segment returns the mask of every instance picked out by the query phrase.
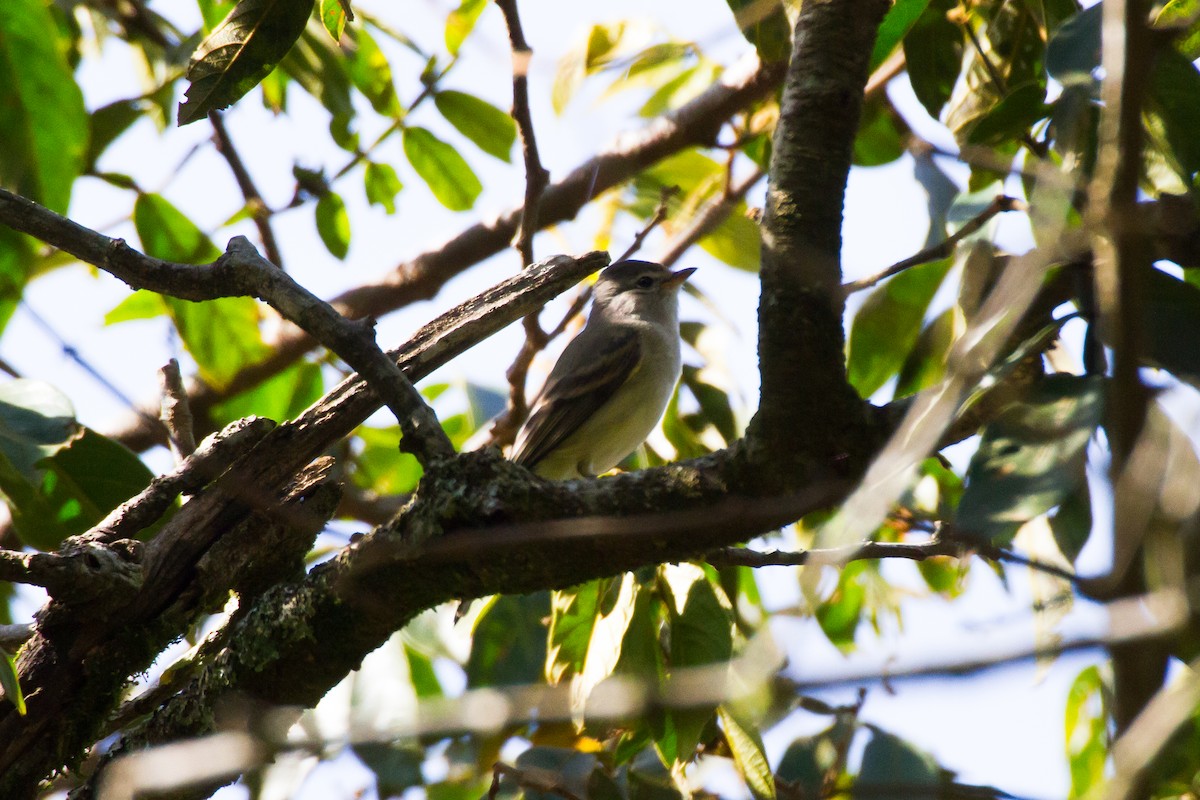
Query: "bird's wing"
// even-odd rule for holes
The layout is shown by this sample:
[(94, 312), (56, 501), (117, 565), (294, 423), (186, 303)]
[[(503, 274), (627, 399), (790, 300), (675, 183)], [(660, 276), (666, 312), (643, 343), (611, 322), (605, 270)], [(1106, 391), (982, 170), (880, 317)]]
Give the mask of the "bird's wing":
[[(641, 359), (641, 348), (637, 331), (623, 328), (614, 337), (611, 327), (602, 345), (597, 345), (586, 329), (570, 343), (559, 360), (534, 404), (533, 411), (513, 451), (512, 460), (527, 467), (532, 467), (561, 444), (615, 394), (638, 369)], [(568, 371), (559, 367), (566, 363), (582, 363), (586, 366)]]

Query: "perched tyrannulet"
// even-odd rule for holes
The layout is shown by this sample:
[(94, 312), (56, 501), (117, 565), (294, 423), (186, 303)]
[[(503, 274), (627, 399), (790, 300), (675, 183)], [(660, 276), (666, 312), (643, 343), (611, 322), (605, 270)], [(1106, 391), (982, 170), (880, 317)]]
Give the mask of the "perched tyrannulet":
[(644, 441), (660, 420), (680, 376), (681, 366), (677, 292), (695, 268), (672, 271), (657, 263), (629, 260), (611, 265), (601, 273), (595, 285), (593, 306), (584, 329), (567, 345), (533, 404), (530, 417), (517, 435), (511, 458), (543, 477), (558, 480), (598, 475), (614, 466)]

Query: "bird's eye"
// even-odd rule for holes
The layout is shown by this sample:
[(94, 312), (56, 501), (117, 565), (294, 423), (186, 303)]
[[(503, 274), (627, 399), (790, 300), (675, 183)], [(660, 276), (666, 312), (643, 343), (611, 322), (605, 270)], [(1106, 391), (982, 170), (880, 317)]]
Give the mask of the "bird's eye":
[(636, 281), (636, 286), (643, 289), (651, 288), (654, 284), (654, 279), (650, 276), (642, 276)]

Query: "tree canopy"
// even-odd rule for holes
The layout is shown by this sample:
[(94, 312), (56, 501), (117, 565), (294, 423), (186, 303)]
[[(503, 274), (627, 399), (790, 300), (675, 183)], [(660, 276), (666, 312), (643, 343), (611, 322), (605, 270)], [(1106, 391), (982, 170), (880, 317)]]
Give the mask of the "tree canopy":
[[(740, 56), (632, 18), (591, 24), (541, 82), (527, 8), (516, 0), (428, 4), (438, 36), (386, 3), (345, 0), (197, 0), (157, 9), (142, 0), (5, 0), (0, 16), (0, 346), (12, 346), (21, 313), (35, 316), (48, 339), (87, 327), (67, 301), (36, 317), (27, 299), (45, 285), (99, 293), (123, 287), (102, 323), (168, 344), (160, 394), (99, 425), (95, 398), (19, 374), (0, 384), (0, 490), (9, 514), (0, 531), (0, 798), (206, 797), (235, 779), (254, 797), (288, 797), (314, 764), (356, 759), (370, 771), (379, 797), (675, 798), (704, 792), (768, 798), (1011, 797), (1005, 786), (970, 786), (923, 747), (821, 693), (831, 685), (903, 688), (904, 668), (806, 683), (795, 676), (799, 654), (772, 636), (773, 620), (789, 614), (848, 654), (905, 620), (904, 598), (918, 591), (963, 614), (966, 587), (984, 575), (1036, 583), (1028, 611), (1039, 631), (1025, 650), (982, 655), (964, 650), (907, 671), (922, 675), (975, 673), (999, 662), (1095, 648), (1108, 658), (1080, 672), (1063, 701), (1071, 798), (1193, 797), (1200, 792), (1200, 629), (1193, 603), (1200, 496), (1194, 421), (1200, 377), (1200, 5), (1111, 0), (1082, 9), (1075, 0), (729, 0), (718, 9)], [(660, 432), (613, 476), (549, 483), (505, 459), (544, 360), (577, 327), (595, 271), (632, 252), (667, 263), (702, 257), (716, 277), (694, 289), (681, 334), (691, 351)], [(877, 274), (843, 275), (843, 217), (851, 172), (907, 162), (928, 200), (926, 246)], [(714, 345), (732, 328), (719, 287), (751, 277), (759, 288), (757, 381), (745, 386)], [(522, 335), (491, 376), (451, 383), (429, 376), (519, 322)], [(550, 162), (544, 131), (565, 119), (585, 142), (615, 134), (568, 168)], [(1107, 622), (1095, 637), (1056, 628), (1073, 603), (1095, 606)], [(812, 730), (772, 756), (762, 738), (800, 714)], [(342, 692), (347, 712), (335, 731), (312, 708)], [(784, 610), (764, 598), (770, 581), (789, 583), (801, 602)], [(98, 102), (102, 71), (143, 88)], [(399, 311), (424, 316), (392, 341), (375, 335)], [(996, 236), (998, 220), (1018, 220), (1028, 242), (1005, 249)], [(436, 208), (455, 230), (442, 244), (429, 243)], [(270, 142), (256, 162), (241, 143), (266, 131)], [(1103, 553), (1101, 570), (1076, 568), (1084, 550)], [(399, 264), (383, 239), (417, 243)], [(200, 159), (199, 192), (176, 187)], [(476, 86), (484, 72), (504, 86), (503, 98)], [(316, 262), (346, 262), (333, 283)], [(517, 202), (493, 215), (483, 205), (501, 196)], [(476, 601), (456, 628), (457, 603)]]

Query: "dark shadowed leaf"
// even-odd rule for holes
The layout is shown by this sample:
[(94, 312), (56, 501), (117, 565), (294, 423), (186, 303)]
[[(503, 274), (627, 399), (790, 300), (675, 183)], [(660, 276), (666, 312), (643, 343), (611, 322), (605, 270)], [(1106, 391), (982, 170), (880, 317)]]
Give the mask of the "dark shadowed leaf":
[(936, 797), (942, 782), (941, 771), (932, 757), (896, 736), (876, 730), (864, 749), (859, 773), (855, 786), (855, 792), (881, 800), (910, 800), (914, 797), (928, 796)]
[(961, 29), (947, 18), (947, 12), (957, 7), (955, 0), (933, 0), (916, 21), (903, 41), (907, 69), (914, 93), (932, 117), (938, 118), (950, 97), (961, 70), (964, 41)]
[(1176, 279), (1157, 269), (1151, 269), (1147, 276), (1144, 328), (1145, 332), (1145, 359), (1149, 365), (1168, 371), (1178, 378), (1200, 388), (1200, 349), (1194, 344), (1200, 341), (1200, 289), (1184, 281)]
[(966, 531), (987, 538), (1009, 539), (1021, 525), (1060, 505), (1080, 487), (1087, 444), (1101, 419), (1103, 384), (1100, 378), (1052, 374), (1035, 386), (1022, 402), (1013, 404), (983, 431), (981, 443), (968, 468), (966, 491), (958, 507), (957, 524)]
[(456, 212), (471, 209), (482, 188), (478, 178), (456, 149), (442, 141), (424, 128), (414, 127), (405, 129), (403, 135), (403, 149), (410, 163), (435, 196), (447, 208)]
[(953, 259), (948, 258), (914, 267), (899, 274), (873, 290), (853, 320), (848, 342), (848, 374), (850, 381), (863, 397), (868, 397), (885, 384), (904, 364), (918, 337), (927, 308), (953, 263)]
[(1091, 532), (1093, 520), (1091, 510), (1091, 502), (1085, 475), (1076, 490), (1066, 497), (1050, 520), (1050, 527), (1056, 543), (1060, 551), (1067, 560), (1073, 563), (1087, 542)]
[(1030, 82), (1010, 90), (998, 103), (985, 113), (971, 126), (967, 135), (967, 143), (987, 146), (998, 145), (1005, 141), (1020, 137), (1029, 133), (1031, 127), (1050, 113), (1050, 108), (1044, 103), (1046, 87), (1036, 82)]
[(207, 115), (209, 111), (224, 109), (239, 99), (260, 82), (285, 56), (302, 33), (313, 9), (313, 0), (241, 0), (225, 19), (201, 44), (193, 54), (187, 73), (190, 82), (185, 101), (179, 106), (179, 125), (189, 124)]
[(1101, 57), (1101, 33), (1102, 5), (1097, 3), (1089, 8), (1082, 10), (1062, 24), (1054, 33), (1047, 44), (1046, 53), (1046, 67), (1050, 76), (1064, 85), (1079, 83), (1090, 85), (1093, 81), (1093, 72), (1099, 66)]
[(347, 120), (353, 117), (354, 111), (351, 99), (351, 81), (348, 71), (347, 61), (340, 49), (320, 30), (304, 30), (295, 45), (288, 51), (279, 63), (279, 68), (309, 94), (320, 101), (323, 107), (337, 120)]
[(879, 100), (872, 100), (864, 103), (860, 126), (853, 145), (853, 164), (866, 167), (883, 165), (896, 160), (904, 154), (908, 136), (898, 125), (898, 120), (890, 103)]
[(1161, 120), (1166, 142), (1170, 149), (1169, 158), (1177, 163), (1186, 184), (1191, 185), (1200, 169), (1200, 113), (1200, 73), (1192, 62), (1172, 48), (1164, 48), (1155, 59), (1150, 91), (1151, 107)]
[(949, 352), (955, 338), (955, 320), (962, 315), (952, 308), (941, 313), (922, 330), (900, 369), (894, 396), (898, 398), (912, 395), (935, 384), (942, 379), (945, 373)]
[(47, 3), (42, 0), (4, 0), (0, 21), (0, 185), (60, 213), (66, 213), (73, 183), (83, 169), (89, 134), (89, 125), (82, 94), (60, 45), (60, 36)]
[(378, 797), (388, 797), (399, 796), (411, 787), (423, 785), (424, 781), (421, 769), (425, 754), (422, 748), (413, 744), (361, 743), (352, 746), (353, 753), (375, 774)]
[(335, 193), (329, 192), (320, 197), (315, 207), (316, 227), (321, 240), (332, 255), (339, 259), (345, 259), (349, 249), (351, 232), (349, 217), (341, 197)]
[(549, 591), (526, 595), (506, 595), (495, 598), (480, 615), (475, 624), (470, 655), (466, 667), (468, 686), (474, 688), (485, 686), (510, 686), (536, 683), (542, 680), (546, 656), (546, 630), (542, 621), (550, 614)]
[(511, 151), (517, 135), (516, 124), (510, 115), (478, 97), (462, 92), (449, 90), (436, 93), (434, 98), (435, 104), (444, 117), (461, 133), (485, 152), (506, 162), (511, 161)]

